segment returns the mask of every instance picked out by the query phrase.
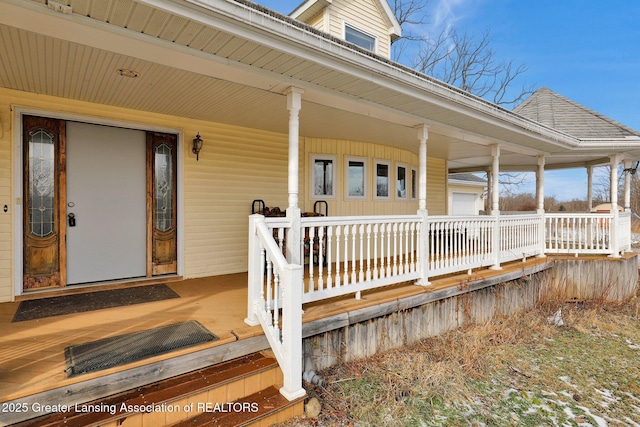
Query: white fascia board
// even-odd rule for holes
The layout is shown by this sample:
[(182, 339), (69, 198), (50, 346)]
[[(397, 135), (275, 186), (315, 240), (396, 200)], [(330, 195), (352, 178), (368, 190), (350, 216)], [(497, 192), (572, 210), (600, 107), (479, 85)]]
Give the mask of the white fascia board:
[(388, 30), (392, 40), (394, 40), (401, 37), (402, 33), (401, 25), (399, 23), (387, 0), (376, 0), (377, 5), (383, 10), (385, 20), (389, 25)]
[[(293, 11), (289, 15), (291, 18), (300, 20), (300, 17), (309, 12), (316, 4), (320, 3), (321, 8), (325, 7), (332, 3), (332, 0), (307, 0), (301, 4)], [(309, 18), (313, 16), (309, 16)]]

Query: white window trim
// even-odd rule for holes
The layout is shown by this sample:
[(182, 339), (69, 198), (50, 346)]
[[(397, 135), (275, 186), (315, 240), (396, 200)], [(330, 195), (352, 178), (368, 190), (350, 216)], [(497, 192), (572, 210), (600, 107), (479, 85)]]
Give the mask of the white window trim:
[[(344, 169), (345, 183), (345, 200), (368, 200), (369, 196), (369, 171), (368, 158), (363, 157), (349, 156), (345, 156), (345, 165)], [(362, 162), (364, 165), (363, 176), (364, 192), (364, 196), (353, 196), (349, 194), (349, 163), (352, 161)]]
[[(410, 187), (410, 170), (409, 166), (405, 163), (399, 162), (395, 162), (395, 170), (394, 193), (396, 200), (407, 201), (409, 197)], [(403, 168), (405, 172), (405, 193), (404, 197), (398, 195), (398, 188), (399, 176), (398, 169)]]
[[(418, 199), (419, 178), (418, 169), (417, 167), (413, 166), (411, 166), (411, 175), (409, 183), (410, 191), (411, 189), (411, 200), (414, 201)], [(414, 172), (416, 177), (415, 184), (415, 189), (413, 186), (413, 176)]]
[[(346, 28), (347, 26), (354, 30), (359, 32), (373, 39), (373, 44), (374, 44), (373, 48), (372, 53), (378, 53), (378, 49), (379, 41), (377, 36), (367, 31), (363, 30), (358, 26), (351, 23), (343, 19), (342, 32), (342, 36), (343, 40), (347, 41), (346, 38)], [(358, 46), (363, 49), (365, 48), (356, 44)]]
[[(337, 156), (333, 155), (319, 154), (311, 154), (310, 159), (310, 164), (309, 168), (310, 174), (310, 199), (316, 200), (333, 199), (337, 199), (337, 169), (338, 167)], [(332, 195), (315, 195), (315, 160), (328, 160), (332, 161), (333, 165), (332, 174)]]
[[(393, 183), (392, 177), (393, 178), (391, 161), (386, 160), (376, 159), (374, 163), (373, 177), (374, 183), (373, 187), (374, 189), (373, 193), (375, 201), (376, 200), (386, 201), (391, 200), (391, 194), (396, 190), (392, 187)], [(387, 188), (388, 192), (388, 196), (379, 196), (377, 188), (377, 180), (378, 176), (377, 173), (378, 165), (386, 165), (388, 169), (388, 177), (387, 175), (388, 183)]]

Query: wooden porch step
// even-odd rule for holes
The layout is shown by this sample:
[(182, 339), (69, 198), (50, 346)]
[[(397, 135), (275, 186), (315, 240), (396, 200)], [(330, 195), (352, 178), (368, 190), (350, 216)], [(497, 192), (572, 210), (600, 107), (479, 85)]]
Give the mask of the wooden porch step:
[(171, 427), (192, 427), (219, 426), (230, 427), (253, 426), (268, 426), (272, 424), (286, 421), (304, 412), (304, 396), (291, 402), (281, 395), (277, 387), (272, 386), (229, 404), (226, 408), (220, 411), (200, 414), (191, 418), (172, 425)]
[(23, 427), (32, 426), (58, 426), (62, 425), (71, 427), (100, 426), (157, 426), (170, 425), (186, 419), (215, 406), (225, 405), (269, 387), (282, 382), (282, 375), (276, 360), (270, 356), (259, 352), (167, 379), (85, 403), (79, 403), (65, 412), (55, 412), (21, 422), (14, 425)]

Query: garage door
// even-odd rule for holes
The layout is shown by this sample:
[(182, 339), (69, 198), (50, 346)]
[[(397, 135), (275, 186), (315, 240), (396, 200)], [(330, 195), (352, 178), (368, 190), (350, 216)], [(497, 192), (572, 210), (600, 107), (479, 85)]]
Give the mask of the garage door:
[(454, 192), (452, 195), (452, 210), (451, 215), (477, 215), (478, 211), (476, 208), (476, 202), (478, 195), (471, 193), (458, 193)]

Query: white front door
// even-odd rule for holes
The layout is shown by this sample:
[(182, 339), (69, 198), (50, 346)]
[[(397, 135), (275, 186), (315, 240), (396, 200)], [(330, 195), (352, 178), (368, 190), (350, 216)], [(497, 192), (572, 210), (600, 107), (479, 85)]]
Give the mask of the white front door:
[[(144, 131), (73, 122), (67, 122), (67, 144), (66, 148), (67, 174), (66, 241), (67, 265), (67, 284), (73, 284), (140, 277), (146, 276), (146, 139)], [(69, 214), (73, 214), (75, 225), (70, 225)]]

